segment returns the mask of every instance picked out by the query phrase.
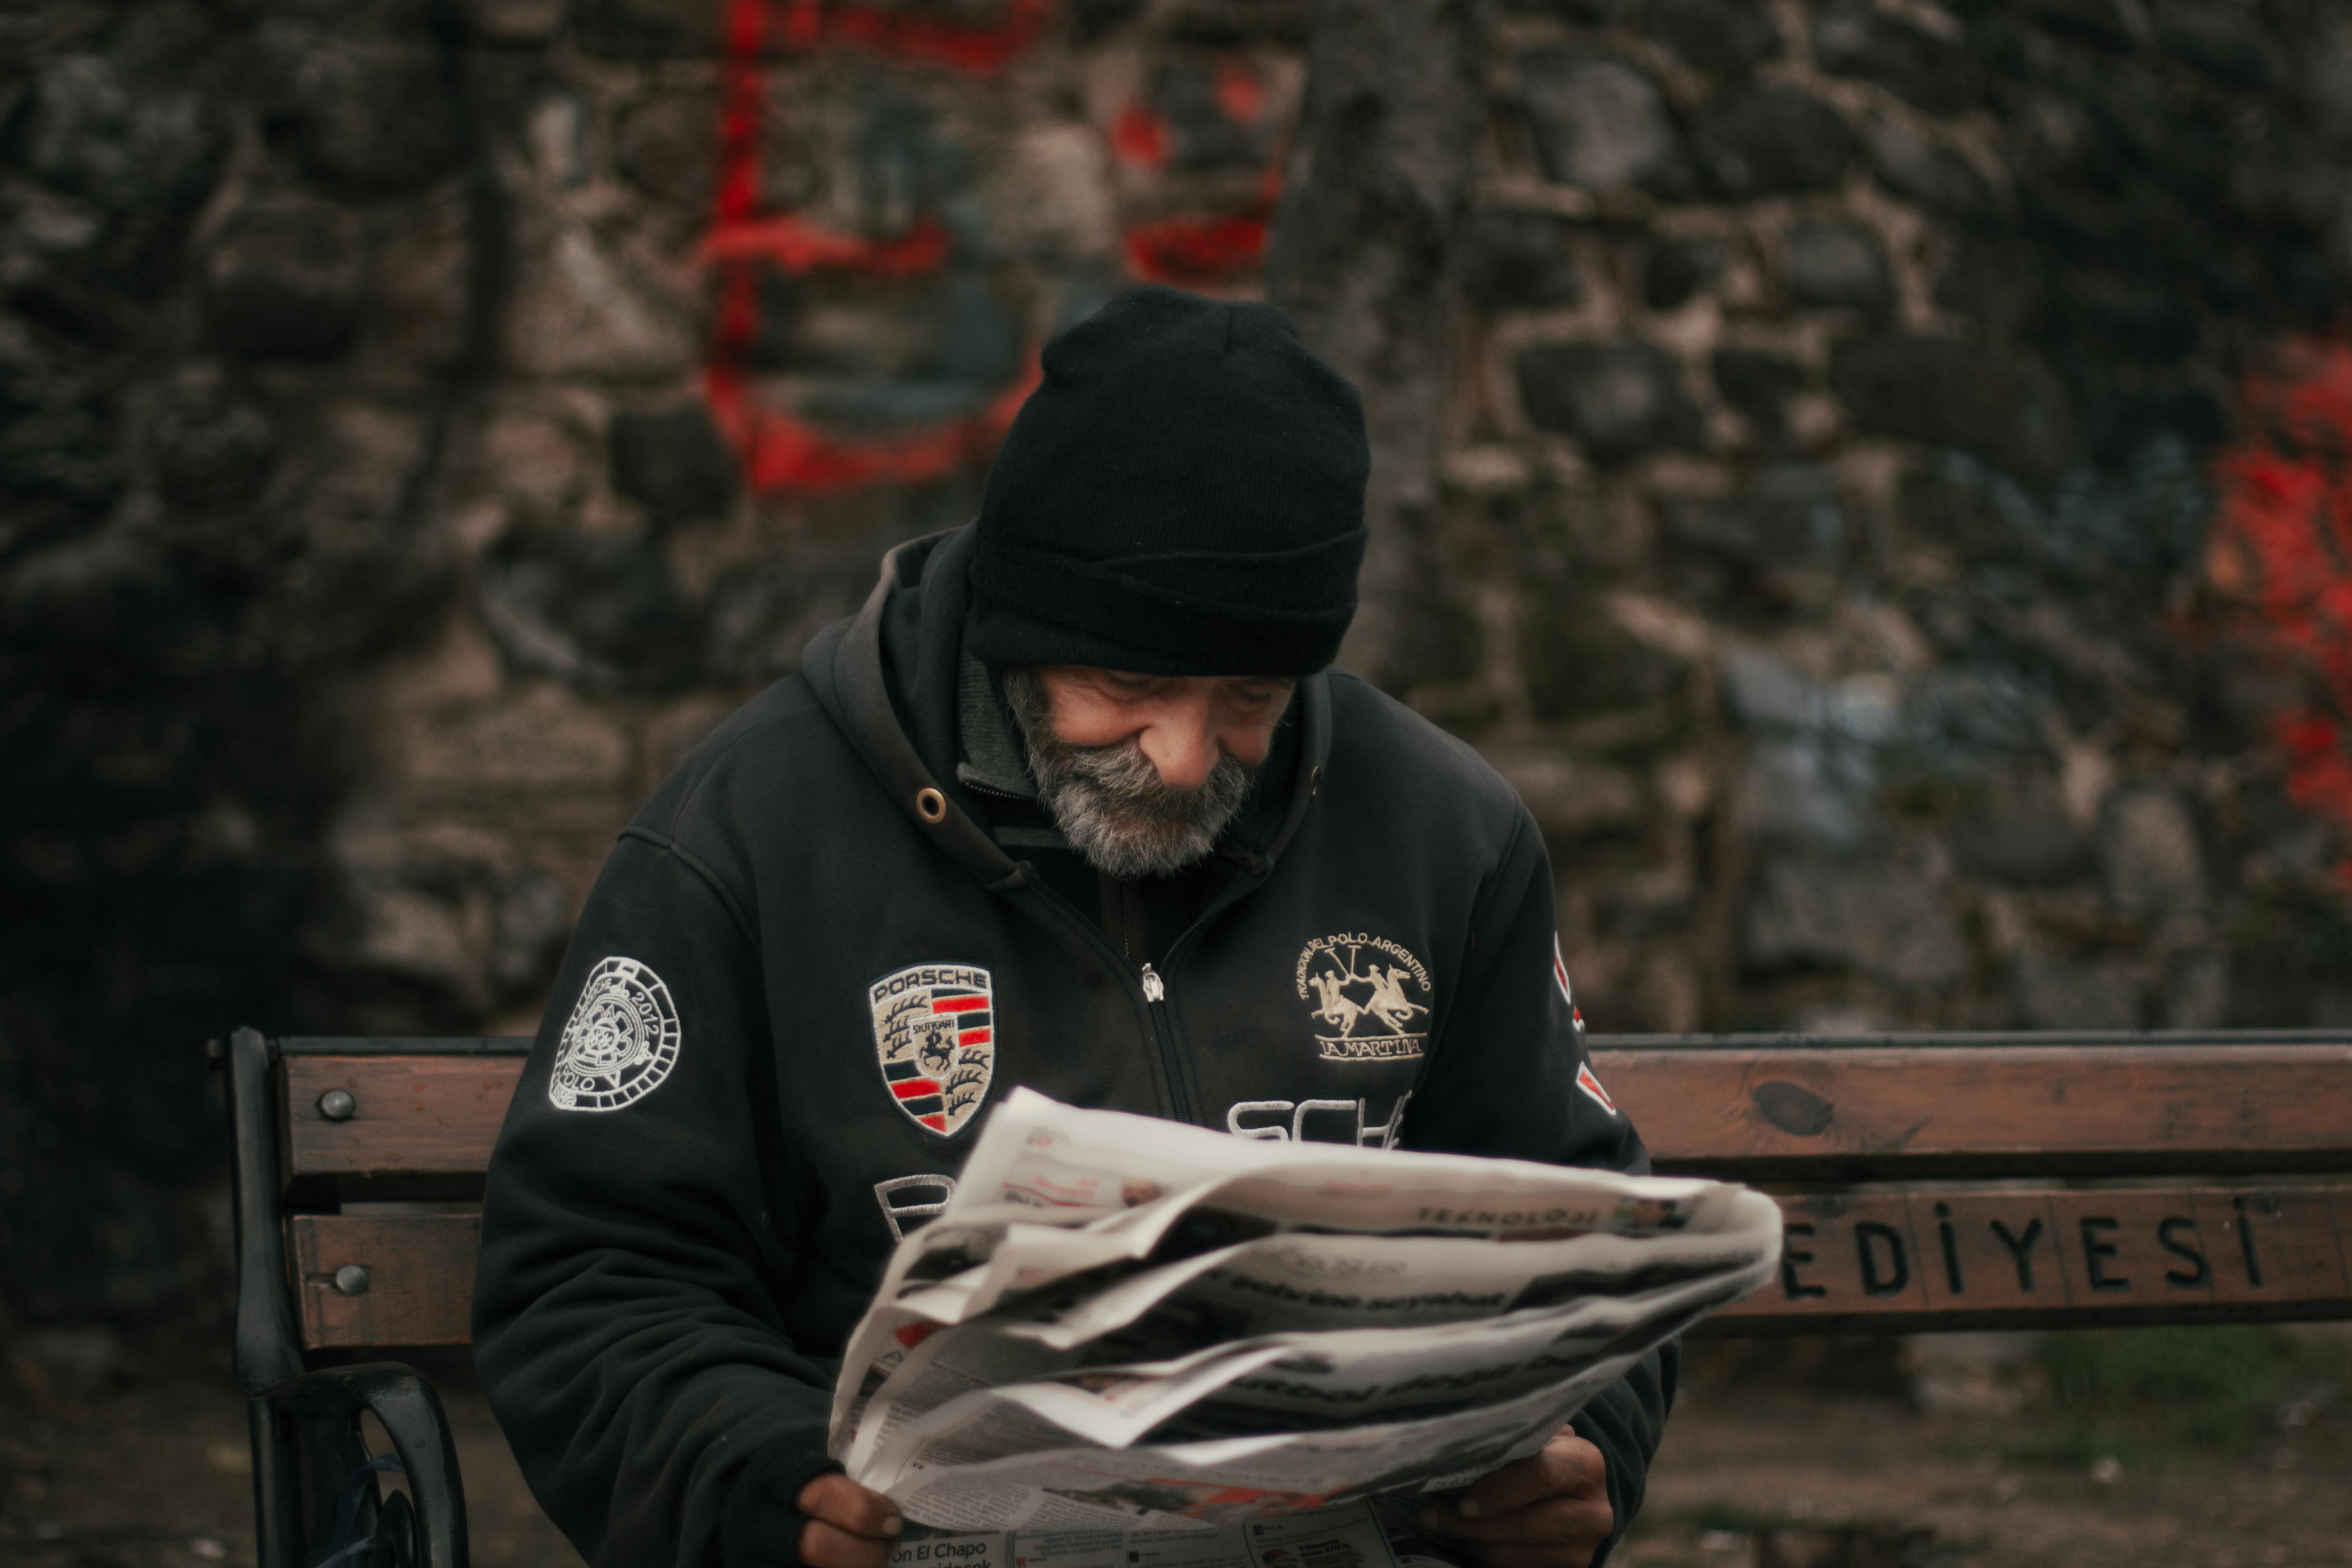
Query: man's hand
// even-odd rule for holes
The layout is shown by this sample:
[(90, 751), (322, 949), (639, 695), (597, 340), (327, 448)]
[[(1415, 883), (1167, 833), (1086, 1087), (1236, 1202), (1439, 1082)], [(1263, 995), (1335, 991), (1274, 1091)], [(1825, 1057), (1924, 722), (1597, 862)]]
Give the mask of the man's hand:
[(803, 1486), (795, 1503), (809, 1519), (801, 1532), (798, 1550), (801, 1561), (810, 1568), (882, 1568), (904, 1527), (897, 1509), (887, 1498), (836, 1473), (821, 1476)]
[(1423, 1528), (1464, 1544), (1468, 1557), (1488, 1568), (1587, 1568), (1615, 1521), (1605, 1487), (1606, 1463), (1601, 1449), (1565, 1427), (1534, 1456), (1495, 1471), (1465, 1490), (1453, 1505), (1437, 1504), (1423, 1510)]

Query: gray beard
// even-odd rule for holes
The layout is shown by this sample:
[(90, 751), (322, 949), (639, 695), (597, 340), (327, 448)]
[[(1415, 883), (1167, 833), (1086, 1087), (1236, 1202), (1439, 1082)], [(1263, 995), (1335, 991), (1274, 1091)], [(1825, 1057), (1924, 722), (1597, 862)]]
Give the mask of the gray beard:
[(1257, 769), (1222, 756), (1201, 788), (1188, 792), (1168, 786), (1134, 739), (1102, 747), (1072, 746), (1052, 731), (1050, 699), (1033, 670), (1013, 668), (1003, 675), (1006, 700), (1023, 739), (1041, 803), (1065, 837), (1089, 864), (1120, 880), (1169, 876), (1197, 864), (1211, 854), (1219, 837), (1246, 804)]

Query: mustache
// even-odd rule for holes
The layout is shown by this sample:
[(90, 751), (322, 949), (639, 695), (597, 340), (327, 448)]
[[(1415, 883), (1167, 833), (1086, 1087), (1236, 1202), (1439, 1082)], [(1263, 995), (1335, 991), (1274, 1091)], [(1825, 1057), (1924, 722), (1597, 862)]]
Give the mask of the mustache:
[(1061, 779), (1089, 786), (1129, 816), (1157, 823), (1184, 825), (1226, 812), (1246, 795), (1255, 771), (1229, 756), (1221, 758), (1199, 789), (1186, 790), (1167, 784), (1135, 738), (1099, 747), (1075, 747), (1041, 730), (1031, 742), (1049, 770)]

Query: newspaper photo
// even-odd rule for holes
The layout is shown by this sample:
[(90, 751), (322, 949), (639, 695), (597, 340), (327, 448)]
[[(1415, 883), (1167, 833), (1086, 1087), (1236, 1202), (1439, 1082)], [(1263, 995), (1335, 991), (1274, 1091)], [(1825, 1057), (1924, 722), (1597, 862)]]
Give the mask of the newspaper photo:
[(888, 1495), (914, 1526), (893, 1568), (955, 1563), (1024, 1568), (1106, 1567), (1390, 1568), (1432, 1553), (1411, 1539), (1412, 1498), (1455, 1488), (1539, 1449), (1582, 1405), (1657, 1344), (1768, 1281), (1780, 1256), (1780, 1209), (1769, 1197), (1729, 1184), (1338, 1144), (1259, 1141), (1125, 1113), (1075, 1109), (1018, 1089), (993, 1110), (942, 1214), (902, 1240), (848, 1349), (835, 1398), (830, 1447), (852, 1479)]

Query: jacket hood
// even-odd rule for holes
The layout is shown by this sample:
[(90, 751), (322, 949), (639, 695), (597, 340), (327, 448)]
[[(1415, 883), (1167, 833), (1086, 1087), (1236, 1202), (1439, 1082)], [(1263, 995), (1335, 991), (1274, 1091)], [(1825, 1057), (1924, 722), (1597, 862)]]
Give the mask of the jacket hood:
[[(955, 779), (959, 673), (974, 534), (968, 527), (907, 542), (885, 555), (875, 588), (858, 613), (819, 632), (803, 653), (803, 670), (818, 703), (849, 741), (887, 795), (931, 841), (994, 890), (1010, 891), (1033, 880), (1032, 868), (1012, 857), (988, 835), (976, 799)], [(1261, 785), (1285, 791), (1280, 799), (1258, 799), (1229, 830), (1219, 848), (1254, 875), (1265, 876), (1291, 839), (1318, 793), (1330, 752), (1331, 703), (1328, 675), (1319, 673), (1300, 679), (1292, 714), (1298, 752), (1285, 779), (1268, 769)]]

